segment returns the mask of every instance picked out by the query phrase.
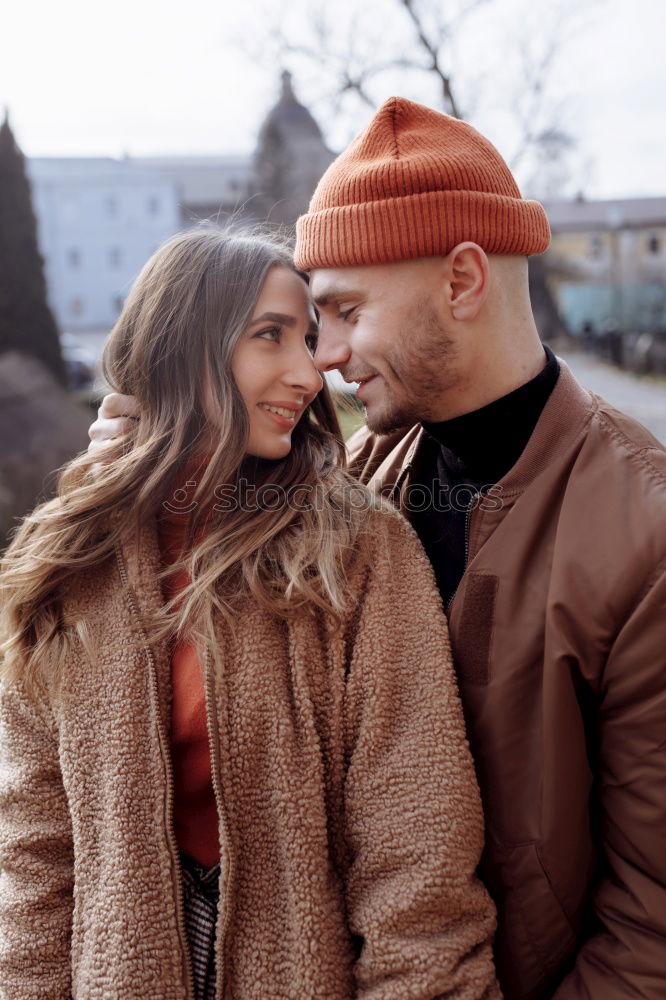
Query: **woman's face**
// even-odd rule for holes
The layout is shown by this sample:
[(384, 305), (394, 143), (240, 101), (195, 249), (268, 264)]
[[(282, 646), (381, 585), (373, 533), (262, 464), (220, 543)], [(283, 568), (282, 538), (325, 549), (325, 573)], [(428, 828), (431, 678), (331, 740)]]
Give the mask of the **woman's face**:
[(248, 412), (250, 423), (247, 453), (261, 458), (276, 459), (285, 457), (291, 449), (291, 433), (306, 409), (323, 386), (323, 381), (312, 360), (317, 338), (317, 322), (306, 284), (296, 273), (286, 267), (275, 266), (269, 271), (249, 324), (243, 333), (232, 357), (232, 373)]

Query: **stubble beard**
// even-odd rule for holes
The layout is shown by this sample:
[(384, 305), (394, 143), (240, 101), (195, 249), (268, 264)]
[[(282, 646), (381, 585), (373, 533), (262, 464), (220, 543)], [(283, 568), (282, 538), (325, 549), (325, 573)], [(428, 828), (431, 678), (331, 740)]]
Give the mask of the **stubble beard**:
[(386, 364), (394, 385), (401, 387), (400, 397), (384, 377), (384, 398), (370, 413), (366, 408), (366, 422), (370, 432), (385, 435), (423, 421), (431, 422), (443, 394), (458, 382), (455, 360), (457, 352), (455, 343), (443, 328), (431, 302), (424, 302), (419, 307), (416, 315), (404, 329), (410, 331), (399, 348), (386, 357)]

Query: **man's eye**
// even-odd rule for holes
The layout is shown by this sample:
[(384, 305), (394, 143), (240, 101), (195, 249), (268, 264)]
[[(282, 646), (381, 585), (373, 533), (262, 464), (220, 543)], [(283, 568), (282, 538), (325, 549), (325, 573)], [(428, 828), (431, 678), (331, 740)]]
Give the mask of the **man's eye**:
[(266, 328), (258, 332), (255, 336), (264, 339), (273, 341), (279, 343), (282, 331), (280, 327), (269, 327), (271, 328)]

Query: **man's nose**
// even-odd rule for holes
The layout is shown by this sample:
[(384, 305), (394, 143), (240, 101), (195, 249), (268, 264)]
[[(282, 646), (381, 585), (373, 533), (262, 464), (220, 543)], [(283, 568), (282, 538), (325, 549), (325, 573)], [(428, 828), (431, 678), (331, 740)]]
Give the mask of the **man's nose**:
[(339, 331), (328, 328), (326, 324), (322, 323), (314, 356), (314, 364), (319, 371), (327, 371), (344, 368), (348, 363), (351, 356), (351, 349), (345, 337)]

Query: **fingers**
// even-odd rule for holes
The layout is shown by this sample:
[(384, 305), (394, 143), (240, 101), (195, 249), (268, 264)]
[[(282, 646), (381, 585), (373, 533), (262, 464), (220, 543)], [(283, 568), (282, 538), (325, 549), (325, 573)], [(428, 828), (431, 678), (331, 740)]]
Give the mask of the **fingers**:
[(108, 418), (139, 418), (139, 407), (136, 397), (113, 392), (104, 396), (102, 403), (98, 411), (98, 417), (103, 419)]
[(135, 430), (137, 425), (136, 419), (125, 417), (107, 418), (99, 418), (91, 424), (88, 430), (90, 441), (88, 448), (88, 454), (99, 454), (119, 437)]
[[(88, 433), (90, 441), (88, 448), (88, 453), (103, 458), (103, 453), (115, 439), (132, 432), (136, 429), (139, 416), (138, 402), (134, 396), (115, 393), (110, 393), (104, 397), (101, 405), (98, 410), (98, 418), (89, 426)], [(98, 470), (99, 466), (94, 469)]]
[(105, 451), (114, 443), (114, 439), (99, 440), (101, 441), (91, 440), (87, 449), (89, 455), (100, 455)]

